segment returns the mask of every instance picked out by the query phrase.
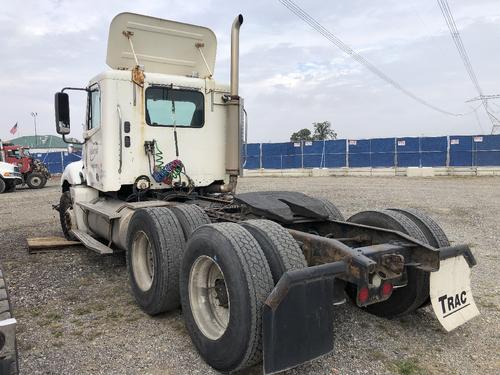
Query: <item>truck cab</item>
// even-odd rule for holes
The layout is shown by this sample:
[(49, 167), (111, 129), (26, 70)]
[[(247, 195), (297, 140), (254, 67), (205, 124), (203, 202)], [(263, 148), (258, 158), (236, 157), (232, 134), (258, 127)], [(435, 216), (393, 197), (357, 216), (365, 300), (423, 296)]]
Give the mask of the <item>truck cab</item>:
[[(136, 190), (149, 191), (170, 189), (189, 190), (209, 189), (213, 191), (231, 190), (240, 171), (241, 127), (242, 102), (237, 93), (237, 81), (230, 86), (218, 83), (213, 79), (217, 41), (213, 32), (207, 28), (128, 13), (124, 13), (115, 17), (111, 23), (108, 42), (107, 63), (111, 69), (92, 78), (86, 87), (75, 89), (87, 91), (87, 113), (83, 135), (83, 174), (86, 185), (104, 193), (114, 192), (122, 196), (130, 195)], [(66, 88), (56, 95), (56, 106), (63, 112), (57, 111), (59, 131), (69, 132), (69, 119), (63, 118), (69, 111), (69, 93), (76, 88)], [(178, 164), (174, 179), (164, 177), (170, 161)]]

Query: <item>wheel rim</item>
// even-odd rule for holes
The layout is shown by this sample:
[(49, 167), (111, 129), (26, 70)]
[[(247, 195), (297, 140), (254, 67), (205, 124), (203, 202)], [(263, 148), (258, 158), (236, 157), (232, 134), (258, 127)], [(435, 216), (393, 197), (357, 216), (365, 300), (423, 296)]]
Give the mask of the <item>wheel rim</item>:
[(195, 321), (198, 327), (206, 337), (212, 340), (216, 340), (222, 336), (226, 330), (228, 326), (230, 315), (230, 304), (229, 295), (225, 283), (224, 274), (216, 262), (211, 258), (207, 256), (201, 256), (196, 259), (191, 268), (189, 278), (189, 298), (191, 310)]
[(35, 177), (31, 178), (31, 184), (34, 186), (38, 186), (40, 185), (42, 180), (40, 180), (42, 179), (38, 177)]
[(137, 285), (142, 291), (148, 291), (152, 285), (154, 277), (154, 263), (155, 265), (154, 255), (151, 243), (145, 232), (139, 231), (135, 235), (131, 251), (132, 251), (131, 258), (133, 275)]

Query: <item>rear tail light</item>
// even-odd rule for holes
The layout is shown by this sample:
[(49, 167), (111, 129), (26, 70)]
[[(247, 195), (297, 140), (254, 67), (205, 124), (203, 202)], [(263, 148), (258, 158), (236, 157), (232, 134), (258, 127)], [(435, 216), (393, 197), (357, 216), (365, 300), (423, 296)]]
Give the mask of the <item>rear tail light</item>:
[(363, 304), (367, 302), (369, 298), (369, 290), (366, 286), (359, 289), (358, 290), (357, 298), (359, 302), (359, 303)]
[(392, 283), (388, 282), (385, 282), (380, 289), (380, 294), (381, 292), (382, 297), (386, 298), (390, 296), (391, 295), (393, 290), (393, 286)]

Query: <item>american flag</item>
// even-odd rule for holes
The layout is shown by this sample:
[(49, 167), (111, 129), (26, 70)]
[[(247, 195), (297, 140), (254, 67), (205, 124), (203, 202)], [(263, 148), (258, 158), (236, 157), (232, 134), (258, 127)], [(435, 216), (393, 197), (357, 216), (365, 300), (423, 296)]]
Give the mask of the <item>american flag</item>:
[(13, 136), (17, 131), (18, 125), (17, 121), (16, 124), (11, 128), (10, 132)]

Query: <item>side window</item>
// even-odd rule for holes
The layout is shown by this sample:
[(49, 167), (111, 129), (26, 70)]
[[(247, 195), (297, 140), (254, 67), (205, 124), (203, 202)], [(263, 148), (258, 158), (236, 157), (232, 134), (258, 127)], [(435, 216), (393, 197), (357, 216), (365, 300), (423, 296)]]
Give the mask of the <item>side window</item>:
[(89, 93), (89, 107), (88, 130), (94, 129), (100, 127), (101, 123), (101, 103), (99, 87), (94, 85)]
[(146, 89), (146, 121), (148, 125), (157, 126), (171, 126), (175, 125), (181, 127), (202, 127), (204, 124), (204, 96), (202, 92), (197, 91), (156, 86), (153, 86)]

